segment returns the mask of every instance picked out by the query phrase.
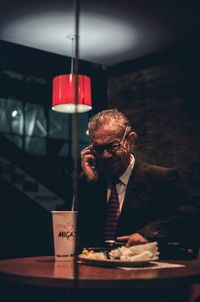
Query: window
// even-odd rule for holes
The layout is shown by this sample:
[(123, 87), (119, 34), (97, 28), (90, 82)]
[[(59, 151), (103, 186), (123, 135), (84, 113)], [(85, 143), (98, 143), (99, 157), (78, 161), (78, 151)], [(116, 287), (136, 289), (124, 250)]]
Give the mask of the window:
[[(8, 138), (20, 148), (24, 148), (24, 151), (28, 153), (40, 155), (50, 154), (55, 154), (62, 157), (71, 156), (70, 152), (72, 152), (73, 120), (73, 114), (58, 113), (50, 109), (45, 111), (44, 106), (30, 103), (25, 103), (19, 100), (12, 98), (4, 99), (6, 98), (0, 98), (0, 131)], [(86, 134), (89, 113), (81, 113), (79, 116), (79, 142), (80, 150), (88, 145), (88, 137)]]

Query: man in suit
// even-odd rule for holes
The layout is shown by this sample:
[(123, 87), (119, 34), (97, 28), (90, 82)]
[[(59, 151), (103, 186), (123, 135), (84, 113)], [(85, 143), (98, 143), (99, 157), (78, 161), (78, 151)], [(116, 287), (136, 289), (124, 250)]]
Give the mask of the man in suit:
[[(88, 126), (88, 132), (90, 139), (90, 145), (81, 151), (81, 158), (82, 174), (79, 187), (80, 189), (78, 201), (79, 220), (78, 221), (81, 246), (88, 246), (101, 244), (110, 239), (113, 240), (123, 241), (127, 247), (137, 244), (142, 244), (152, 241), (157, 241), (161, 243), (182, 242), (194, 235), (196, 228), (196, 224), (199, 219), (199, 206), (184, 190), (177, 172), (173, 169), (139, 162), (134, 155), (134, 146), (138, 135), (131, 128), (130, 122), (124, 114), (115, 109), (109, 109), (100, 112), (90, 119)], [(118, 199), (119, 207), (115, 218), (111, 218), (110, 230), (107, 230), (109, 224), (107, 215), (112, 191), (113, 183), (116, 190), (115, 199)]]

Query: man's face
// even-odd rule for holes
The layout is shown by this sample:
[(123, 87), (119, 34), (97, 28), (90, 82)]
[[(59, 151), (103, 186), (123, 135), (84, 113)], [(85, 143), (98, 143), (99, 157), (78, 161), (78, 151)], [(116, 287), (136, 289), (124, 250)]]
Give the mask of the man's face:
[(110, 124), (107, 124), (102, 127), (92, 132), (90, 137), (94, 152), (94, 154), (97, 159), (98, 164), (103, 173), (111, 178), (115, 178), (119, 177), (124, 173), (128, 166), (130, 162), (130, 146), (125, 136), (123, 139), (124, 134), (126, 136), (125, 128), (123, 134), (122, 130), (118, 126)]

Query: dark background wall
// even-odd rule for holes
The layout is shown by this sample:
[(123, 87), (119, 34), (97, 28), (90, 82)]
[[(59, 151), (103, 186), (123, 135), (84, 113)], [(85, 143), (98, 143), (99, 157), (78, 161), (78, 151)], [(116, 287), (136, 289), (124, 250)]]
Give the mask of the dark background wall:
[(200, 194), (200, 94), (199, 89), (200, 85), (199, 74), (200, 67), (199, 48), (191, 43), (177, 48), (168, 50), (142, 58), (133, 62), (128, 62), (122, 65), (115, 66), (109, 70), (108, 95), (108, 106), (117, 108), (125, 113), (131, 119), (133, 126), (138, 135), (136, 153), (138, 157), (144, 161), (165, 166), (174, 167), (178, 169), (188, 190), (194, 194)]

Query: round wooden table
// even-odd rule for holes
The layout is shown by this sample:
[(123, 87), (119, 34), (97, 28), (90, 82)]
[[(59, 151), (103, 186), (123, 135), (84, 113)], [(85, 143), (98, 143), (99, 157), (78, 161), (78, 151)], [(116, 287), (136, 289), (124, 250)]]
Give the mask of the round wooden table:
[[(2, 288), (8, 290), (9, 285), (18, 289), (22, 289), (21, 294), (28, 287), (32, 289), (34, 293), (39, 289), (51, 289), (51, 293), (53, 289), (56, 289), (57, 295), (62, 292), (62, 294), (68, 290), (68, 294), (74, 302), (76, 293), (83, 298), (87, 292), (87, 300), (91, 297), (97, 301), (104, 292), (107, 297), (115, 292), (115, 300), (122, 298), (125, 292), (131, 294), (139, 299), (133, 301), (143, 301), (152, 295), (154, 301), (169, 301), (183, 302), (183, 296), (178, 301), (174, 291), (179, 288), (179, 294), (185, 290), (190, 285), (200, 281), (200, 262), (196, 260), (178, 261), (165, 261), (167, 262), (185, 265), (180, 267), (153, 269), (150, 267), (141, 267), (128, 270), (114, 268), (94, 266), (71, 262), (55, 262), (53, 256), (44, 256), (40, 257), (32, 257), (0, 260), (0, 283), (3, 284)], [(171, 293), (169, 299), (166, 298), (170, 291)], [(49, 299), (53, 297), (50, 293)], [(161, 293), (164, 294), (161, 300)], [(172, 300), (173, 295), (176, 299)]]

